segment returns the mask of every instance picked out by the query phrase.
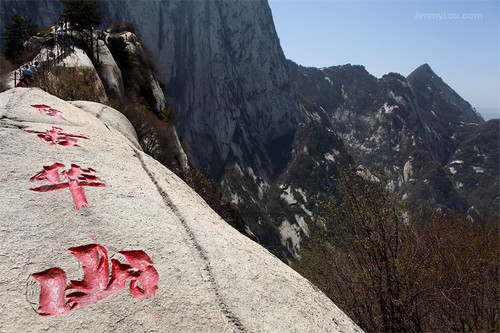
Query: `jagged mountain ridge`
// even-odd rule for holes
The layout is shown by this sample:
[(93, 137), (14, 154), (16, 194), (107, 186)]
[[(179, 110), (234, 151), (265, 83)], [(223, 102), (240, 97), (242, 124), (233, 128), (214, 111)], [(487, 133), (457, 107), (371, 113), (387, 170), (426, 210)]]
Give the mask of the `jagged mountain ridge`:
[[(320, 69), (307, 68), (286, 62), (273, 24), (270, 10), (266, 1), (213, 1), (201, 2), (183, 1), (151, 1), (145, 2), (119, 1), (99, 2), (108, 21), (117, 20), (132, 22), (149, 49), (158, 56), (167, 91), (174, 99), (179, 133), (189, 145), (196, 165), (221, 180), (226, 195), (239, 205), (248, 225), (247, 232), (279, 254), (284, 246), (289, 253), (296, 253), (298, 242), (306, 236), (304, 224), (313, 221), (315, 203), (328, 193), (316, 184), (329, 183), (336, 163), (340, 161), (356, 166), (362, 163), (364, 172), (372, 172), (391, 188), (405, 198), (429, 198), (428, 207), (444, 206), (466, 211), (470, 205), (463, 190), (458, 189), (445, 167), (454, 153), (467, 128), (475, 127), (467, 122), (475, 119), (474, 110), (425, 65), (407, 78), (393, 72), (377, 80), (361, 66), (338, 66)], [(328, 133), (339, 136), (330, 150), (315, 154), (303, 154), (323, 140), (312, 132)], [(452, 112), (453, 127), (433, 120), (433, 112), (441, 118), (443, 113)], [(314, 166), (314, 183), (299, 177)], [(52, 1), (39, 1), (40, 12), (44, 12)], [(447, 98), (440, 98), (441, 91)]]
[(457, 146), (458, 141), (454, 138), (459, 132), (463, 132), (463, 127), (472, 124), (480, 124), (484, 121), (480, 114), (466, 101), (462, 98), (438, 76), (434, 73), (428, 64), (424, 64), (413, 71), (407, 78), (415, 93), (415, 99), (419, 107), (420, 113), (426, 125), (430, 129), (431, 135), (426, 137), (426, 142), (432, 150), (436, 159), (440, 161), (441, 164), (445, 164)]
[(466, 212), (469, 205), (459, 190), (455, 187), (443, 168), (469, 129), (485, 123), (478, 113), (439, 78), (426, 63), (411, 74), (408, 79), (398, 74), (391, 73), (378, 79), (372, 76), (361, 66), (345, 65), (319, 69), (315, 68), (306, 68), (289, 62), (292, 79), (299, 95), (304, 100), (322, 110), (330, 119), (331, 128), (340, 135), (356, 162), (364, 165), (382, 177), (388, 188), (404, 196), (413, 196), (417, 198), (429, 197), (426, 193), (432, 193), (431, 203), (444, 206)]

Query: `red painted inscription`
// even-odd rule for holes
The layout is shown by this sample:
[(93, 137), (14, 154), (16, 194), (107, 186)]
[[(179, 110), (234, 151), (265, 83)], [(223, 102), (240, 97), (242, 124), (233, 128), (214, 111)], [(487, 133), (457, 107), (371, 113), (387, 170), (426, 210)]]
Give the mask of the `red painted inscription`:
[(55, 117), (62, 120), (67, 120), (61, 115), (63, 114), (59, 111), (50, 107), (50, 106), (43, 104), (36, 104), (31, 106), (35, 108), (42, 114)]
[(38, 313), (43, 316), (51, 316), (69, 313), (117, 293), (125, 287), (127, 281), (130, 280), (130, 291), (133, 297), (143, 300), (153, 298), (158, 287), (159, 276), (150, 257), (143, 250), (120, 251), (130, 264), (124, 264), (116, 259), (111, 259), (111, 270), (109, 266), (107, 252), (104, 247), (98, 244), (90, 244), (68, 249), (82, 264), (83, 274), (83, 281), (70, 281), (69, 285), (66, 285), (66, 273), (60, 268), (52, 268), (32, 275), (41, 285)]
[(77, 147), (80, 146), (76, 143), (78, 142), (77, 138), (84, 139), (88, 139), (87, 137), (73, 134), (64, 133), (62, 128), (52, 127), (52, 129), (44, 132), (37, 131), (31, 130), (24, 130), (24, 132), (37, 134), (41, 141), (49, 145), (73, 146)]
[(72, 195), (76, 210), (80, 212), (80, 209), (88, 204), (83, 188), (84, 186), (101, 187), (105, 187), (106, 185), (99, 178), (94, 175), (96, 172), (93, 168), (83, 169), (74, 163), (69, 170), (63, 170), (61, 174), (64, 180), (62, 182), (59, 173), (59, 169), (65, 167), (65, 165), (61, 163), (55, 163), (50, 166), (44, 166), (42, 171), (30, 178), (30, 182), (40, 181), (38, 182), (47, 181), (54, 184), (41, 186), (34, 188), (30, 188), (30, 190), (38, 192), (49, 192), (69, 188)]

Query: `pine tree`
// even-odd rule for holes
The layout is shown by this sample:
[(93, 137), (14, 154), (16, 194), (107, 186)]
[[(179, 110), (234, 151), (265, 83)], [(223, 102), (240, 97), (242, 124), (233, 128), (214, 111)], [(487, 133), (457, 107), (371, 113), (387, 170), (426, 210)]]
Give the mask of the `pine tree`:
[(36, 24), (31, 23), (31, 20), (27, 20), (16, 14), (11, 16), (10, 20), (4, 27), (4, 32), (2, 33), (3, 47), (3, 53), (6, 58), (12, 62), (17, 66), (20, 66), (20, 61), (17, 56), (24, 50), (24, 43), (32, 36), (37, 32), (38, 28)]
[(87, 29), (90, 33), (90, 55), (93, 60), (93, 28), (102, 23), (102, 16), (98, 10), (96, 2), (88, 0), (61, 0), (64, 6), (64, 11), (62, 15), (67, 19), (70, 24), (71, 28), (82, 33)]

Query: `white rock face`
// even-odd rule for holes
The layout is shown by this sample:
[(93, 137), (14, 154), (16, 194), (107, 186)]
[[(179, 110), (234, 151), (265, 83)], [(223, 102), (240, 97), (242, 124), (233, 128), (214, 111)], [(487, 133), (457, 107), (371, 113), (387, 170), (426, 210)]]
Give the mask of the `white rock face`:
[[(112, 110), (99, 111), (96, 105), (78, 102), (71, 104), (36, 89), (15, 88), (0, 94), (0, 143), (2, 147), (0, 162), (0, 254), (0, 308), (2, 312), (0, 332), (290, 332), (362, 332), (359, 328), (324, 295), (303, 278), (257, 244), (241, 235), (222, 220), (196, 194), (171, 172), (138, 149), (136, 140), (125, 120), (119, 120)], [(30, 275), (56, 266), (66, 272), (68, 281), (83, 279), (82, 266), (67, 249), (92, 243), (101, 244), (109, 255), (123, 263), (128, 262), (118, 252), (124, 250), (142, 250), (150, 257), (159, 276), (158, 289), (151, 299), (141, 301), (133, 297), (127, 287), (113, 295), (63, 315), (42, 318), (36, 313), (40, 292), (39, 284)], [(66, 170), (73, 164), (92, 169), (105, 187), (82, 186), (89, 204), (77, 212), (69, 188), (37, 193), (29, 189), (50, 184), (47, 180), (43, 182), (29, 182), (30, 178), (56, 162), (64, 164), (61, 170)], [(45, 143), (35, 133), (22, 130), (45, 132), (54, 126), (78, 140), (78, 146)]]
[[(275, 153), (291, 142), (298, 124), (306, 122), (306, 114), (300, 107), (289, 77), (286, 60), (281, 48), (267, 1), (249, 1), (245, 0), (223, 1), (216, 0), (202, 1), (140, 1), (116, 0), (98, 2), (105, 21), (104, 28), (115, 20), (132, 23), (143, 44), (158, 58), (159, 78), (166, 86), (166, 94), (173, 98), (177, 132), (183, 143), (189, 147), (191, 161), (197, 168), (207, 173), (209, 177), (228, 184), (232, 174), (236, 175), (235, 166), (244, 171), (239, 179), (231, 179), (232, 183), (248, 183), (248, 186), (235, 186), (232, 192), (241, 198), (251, 198), (239, 204), (258, 203), (262, 198), (265, 187), (278, 177), (285, 158)], [(36, 6), (14, 0), (0, 0), (7, 14), (22, 9), (29, 12), (35, 23), (47, 13), (45, 9), (60, 3), (56, 0), (40, 0)], [(25, 7), (39, 7), (30, 11)]]
[(142, 150), (138, 142), (137, 134), (134, 129), (132, 125), (123, 114), (119, 111), (106, 105), (94, 102), (86, 101), (70, 101), (71, 104), (89, 113), (102, 121), (106, 125), (114, 129), (119, 132), (127, 138), (134, 146), (137, 150)]
[(165, 96), (160, 86), (159, 82), (155, 79), (151, 73), (149, 73), (149, 81), (151, 85), (153, 94), (155, 97), (156, 104), (156, 108), (158, 111), (162, 111), (166, 108), (166, 103)]
[(100, 64), (97, 69), (97, 70), (105, 88), (108, 95), (113, 96), (113, 95), (122, 96), (124, 92), (124, 88), (122, 75), (121, 71), (118, 67), (111, 53), (106, 45), (103, 40), (98, 40), (99, 50), (99, 56)]

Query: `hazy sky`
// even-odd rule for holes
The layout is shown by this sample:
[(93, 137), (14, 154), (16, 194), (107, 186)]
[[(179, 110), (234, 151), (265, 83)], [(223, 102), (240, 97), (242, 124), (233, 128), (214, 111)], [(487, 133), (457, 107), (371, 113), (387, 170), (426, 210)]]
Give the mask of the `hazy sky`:
[(500, 1), (494, 0), (454, 1), (446, 0), (437, 1), (351, 0), (269, 0), (279, 38), (286, 57), (303, 66), (325, 67), (349, 63), (364, 65), (368, 71), (378, 78), (389, 72), (396, 72), (406, 76), (421, 64), (428, 63), (438, 75), (465, 99), (477, 108), (500, 108), (500, 34)]

